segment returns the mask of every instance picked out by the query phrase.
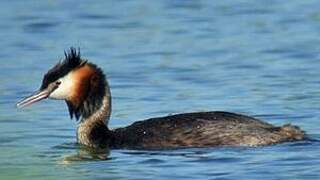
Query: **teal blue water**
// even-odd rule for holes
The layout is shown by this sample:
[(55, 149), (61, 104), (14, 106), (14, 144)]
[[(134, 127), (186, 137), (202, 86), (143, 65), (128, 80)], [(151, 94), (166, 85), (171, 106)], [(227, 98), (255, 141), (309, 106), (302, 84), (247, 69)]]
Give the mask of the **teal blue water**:
[[(250, 1), (170, 0), (148, 1), (74, 1), (32, 0), (30, 1), (0, 1), (0, 8), (0, 157), (0, 179), (142, 179), (316, 179), (320, 179), (320, 134), (320, 16), (320, 1)], [(59, 60), (63, 58), (63, 51), (71, 46), (80, 47), (83, 56), (100, 66), (108, 76), (113, 96), (113, 110), (110, 124), (112, 128), (129, 125), (137, 120), (177, 113), (200, 111), (221, 110), (241, 113), (258, 117), (276, 125), (291, 123), (302, 127), (314, 141), (307, 141), (254, 148), (216, 148), (151, 151), (113, 150), (106, 152), (91, 152), (77, 145), (75, 131), (77, 123), (69, 119), (67, 109), (64, 102), (48, 100), (22, 110), (16, 110), (15, 103), (39, 87), (44, 73)]]

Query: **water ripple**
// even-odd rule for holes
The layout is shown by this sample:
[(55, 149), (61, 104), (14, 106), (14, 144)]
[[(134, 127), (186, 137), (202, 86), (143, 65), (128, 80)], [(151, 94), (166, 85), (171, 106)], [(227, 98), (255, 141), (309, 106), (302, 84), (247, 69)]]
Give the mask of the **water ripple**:
[(58, 26), (59, 26), (59, 23), (55, 22), (35, 22), (33, 23), (29, 23), (25, 25), (24, 24), (24, 28), (25, 32), (32, 33), (40, 33), (49, 31)]

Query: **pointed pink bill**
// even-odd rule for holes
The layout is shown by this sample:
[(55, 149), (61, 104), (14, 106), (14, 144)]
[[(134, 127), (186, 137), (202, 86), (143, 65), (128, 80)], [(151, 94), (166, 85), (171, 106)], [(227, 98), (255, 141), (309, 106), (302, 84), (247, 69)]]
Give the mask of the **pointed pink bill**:
[(38, 91), (28, 97), (27, 97), (16, 104), (16, 107), (19, 108), (23, 108), (37, 102), (47, 98), (50, 94), (50, 92), (46, 89), (45, 89), (41, 91)]

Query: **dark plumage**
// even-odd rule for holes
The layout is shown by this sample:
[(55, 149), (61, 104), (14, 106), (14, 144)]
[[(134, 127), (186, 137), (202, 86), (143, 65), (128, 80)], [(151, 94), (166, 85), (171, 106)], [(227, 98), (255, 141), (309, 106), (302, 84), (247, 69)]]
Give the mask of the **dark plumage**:
[(198, 112), (196, 113), (188, 113), (148, 119), (149, 120), (139, 121), (127, 127), (113, 130), (114, 140), (110, 145), (119, 148), (151, 148), (155, 149), (164, 148), (193, 147), (231, 146), (249, 146), (268, 145), (288, 141), (302, 140), (305, 136), (305, 133), (295, 126), (287, 125), (281, 127), (277, 127), (257, 119), (251, 117), (233, 113), (225, 112)]

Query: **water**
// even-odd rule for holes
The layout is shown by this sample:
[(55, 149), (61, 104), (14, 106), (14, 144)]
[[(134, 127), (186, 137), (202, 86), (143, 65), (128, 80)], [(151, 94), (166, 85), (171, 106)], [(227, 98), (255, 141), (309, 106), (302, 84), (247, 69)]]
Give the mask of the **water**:
[[(199, 1), (186, 0), (148, 1), (69, 1), (0, 1), (0, 12), (0, 63), (1, 67), (0, 82), (0, 179), (191, 179), (319, 179), (320, 147), (319, 139), (320, 97), (320, 45), (320, 20), (319, 1), (220, 1), (203, 0)], [(106, 71), (112, 89), (113, 101), (113, 111), (110, 127), (118, 127), (128, 125), (137, 120), (176, 113), (197, 111), (222, 110), (242, 113), (255, 116), (277, 125), (290, 123), (301, 126), (315, 141), (288, 143), (273, 146), (254, 148), (216, 148), (151, 151), (113, 150), (106, 152), (92, 152), (75, 144), (75, 134), (76, 122), (69, 120), (67, 109), (64, 102), (48, 100), (23, 110), (16, 110), (13, 104), (39, 87), (43, 74), (63, 56), (63, 51), (71, 46), (81, 47), (83, 57), (88, 58)]]

